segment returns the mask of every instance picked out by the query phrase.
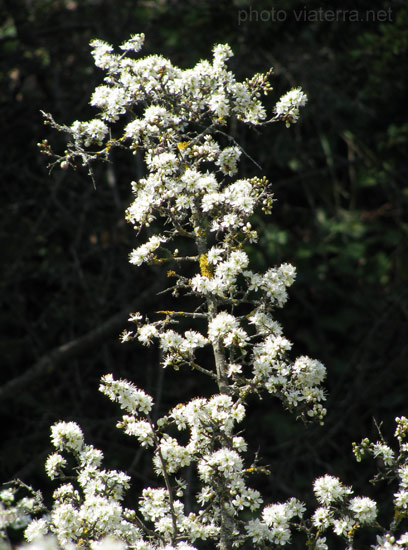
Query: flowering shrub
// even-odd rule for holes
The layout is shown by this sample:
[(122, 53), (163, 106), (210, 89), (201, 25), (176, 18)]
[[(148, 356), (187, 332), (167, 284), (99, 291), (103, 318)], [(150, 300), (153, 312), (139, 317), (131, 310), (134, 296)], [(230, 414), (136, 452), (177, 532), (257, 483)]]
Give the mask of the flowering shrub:
[[(147, 263), (170, 265), (168, 291), (175, 297), (190, 296), (196, 301), (194, 311), (160, 311), (153, 320), (138, 312), (129, 315), (135, 329), (122, 333), (122, 341), (135, 340), (148, 347), (156, 341), (162, 350), (162, 368), (189, 368), (212, 379), (215, 394), (209, 398), (199, 397), (178, 405), (154, 422), (153, 399), (130, 382), (104, 375), (99, 390), (124, 410), (118, 427), (153, 453), (153, 466), (162, 485), (144, 488), (136, 510), (126, 508), (122, 501), (131, 481), (124, 472), (102, 469), (103, 452), (85, 443), (81, 428), (73, 422), (59, 422), (51, 428), (51, 440), (55, 450), (45, 462), (49, 478), (62, 482), (54, 493), (52, 507), (47, 511), (39, 494), (18, 501), (16, 487), (1, 492), (1, 527), (25, 525), (25, 536), (33, 548), (82, 547), (95, 549), (188, 550), (201, 547), (203, 541), (222, 550), (234, 548), (272, 548), (291, 544), (294, 532), (304, 533), (309, 548), (328, 549), (327, 532), (341, 537), (350, 550), (360, 527), (374, 527), (380, 532), (374, 547), (378, 550), (408, 546), (408, 534), (403, 528), (408, 511), (408, 447), (404, 442), (408, 429), (406, 418), (397, 419), (398, 456), (384, 442), (370, 443), (367, 439), (353, 449), (359, 461), (366, 453), (383, 459), (385, 478), (397, 479), (399, 487), (394, 496), (396, 514), (388, 529), (379, 527), (377, 504), (368, 497), (353, 496), (353, 490), (328, 474), (314, 481), (313, 490), (319, 507), (309, 515), (304, 504), (293, 497), (284, 503), (265, 503), (260, 492), (249, 486), (252, 473), (268, 474), (251, 456), (238, 425), (245, 418), (248, 396), (267, 394), (280, 400), (284, 408), (306, 421), (324, 422), (325, 368), (319, 361), (306, 356), (291, 358), (291, 343), (274, 317), (274, 309), (284, 307), (296, 275), (294, 266), (285, 263), (260, 274), (251, 270), (244, 244), (256, 242), (258, 235), (252, 224), (253, 214), (260, 209), (269, 214), (274, 200), (267, 178), (236, 179), (240, 157), (247, 154), (228, 132), (230, 118), (254, 127), (284, 120), (287, 127), (296, 122), (307, 95), (298, 87), (279, 99), (270, 119), (260, 99), (271, 90), (268, 72), (239, 83), (226, 64), (232, 53), (228, 45), (215, 45), (212, 62), (200, 61), (193, 69), (181, 70), (159, 55), (135, 58), (143, 43), (143, 35), (135, 35), (121, 46), (121, 55), (101, 40), (92, 41), (95, 64), (106, 72), (105, 82), (92, 93), (91, 104), (101, 111), (94, 120), (63, 126), (46, 114), (47, 122), (70, 137), (63, 156), (54, 155), (46, 142), (41, 146), (64, 170), (82, 163), (92, 175), (92, 163), (107, 159), (112, 148), (118, 147), (145, 154), (146, 176), (131, 185), (135, 197), (125, 216), (137, 231), (149, 227), (150, 237), (131, 251), (129, 261), (137, 266)], [(200, 364), (195, 354), (199, 348), (208, 348), (213, 363)], [(185, 467), (194, 467), (195, 482), (189, 488), (182, 474)], [(194, 495), (193, 511), (186, 511), (182, 499), (187, 490)], [(196, 265), (196, 273), (189, 278), (183, 272), (183, 264)], [(192, 326), (183, 332), (178, 323), (185, 318)], [(76, 463), (70, 476), (66, 475), (72, 460)]]

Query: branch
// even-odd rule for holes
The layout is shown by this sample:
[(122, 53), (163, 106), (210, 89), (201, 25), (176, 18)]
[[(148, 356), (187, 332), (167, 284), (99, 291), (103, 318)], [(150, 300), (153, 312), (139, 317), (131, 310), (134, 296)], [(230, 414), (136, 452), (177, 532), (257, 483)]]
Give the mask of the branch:
[(168, 317), (189, 317), (195, 319), (208, 319), (208, 314), (204, 313), (192, 312), (177, 311), (167, 310), (159, 310), (155, 313), (165, 315)]
[(115, 333), (119, 333), (127, 323), (130, 311), (135, 307), (139, 307), (150, 301), (152, 293), (156, 293), (160, 285), (161, 281), (157, 281), (154, 286), (149, 288), (138, 297), (137, 301), (131, 303), (125, 308), (88, 333), (53, 349), (41, 357), (34, 365), (30, 367), (22, 374), (5, 383), (0, 389), (0, 401), (4, 401), (11, 398), (23, 389), (28, 387), (32, 383), (44, 376), (48, 376), (54, 372), (57, 367), (67, 363), (73, 359), (88, 352), (104, 341)]
[(171, 514), (173, 528), (173, 532), (172, 543), (177, 535), (178, 531), (177, 520), (174, 505), (173, 492), (167, 470), (167, 463), (163, 456), (160, 445), (160, 442), (156, 433), (155, 428), (150, 418), (147, 416), (153, 435), (153, 436), (160, 462), (162, 467), (162, 471), (169, 499), (170, 512)]

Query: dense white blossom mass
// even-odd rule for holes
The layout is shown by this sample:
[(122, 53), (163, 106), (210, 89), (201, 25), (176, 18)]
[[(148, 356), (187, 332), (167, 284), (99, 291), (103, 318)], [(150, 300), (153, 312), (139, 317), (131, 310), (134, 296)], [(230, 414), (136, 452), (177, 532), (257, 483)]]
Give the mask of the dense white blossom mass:
[[(368, 497), (352, 496), (353, 491), (334, 476), (324, 475), (315, 480), (313, 490), (319, 506), (307, 520), (305, 504), (292, 497), (283, 503), (264, 504), (261, 493), (249, 485), (252, 475), (268, 475), (237, 428), (245, 419), (247, 396), (264, 394), (279, 399), (284, 407), (306, 420), (323, 421), (325, 394), (322, 384), (327, 371), (320, 361), (305, 356), (291, 358), (292, 344), (275, 318), (275, 310), (284, 306), (297, 272), (289, 262), (269, 268), (263, 273), (251, 271), (247, 244), (257, 242), (254, 213), (260, 210), (270, 215), (274, 197), (266, 177), (238, 178), (240, 158), (249, 156), (230, 134), (230, 118), (253, 127), (274, 122), (296, 123), (308, 97), (300, 88), (290, 90), (277, 103), (269, 120), (261, 97), (271, 91), (268, 72), (239, 83), (226, 64), (233, 54), (229, 45), (215, 45), (212, 61), (202, 60), (193, 69), (182, 70), (160, 55), (137, 58), (145, 37), (139, 33), (120, 45), (121, 55), (100, 39), (91, 42), (95, 64), (105, 72), (104, 82), (93, 92), (90, 103), (100, 112), (93, 120), (60, 126), (47, 114), (47, 121), (70, 137), (65, 153), (56, 160), (64, 168), (80, 163), (91, 169), (93, 161), (107, 159), (112, 148), (121, 147), (141, 156), (146, 165), (146, 176), (131, 183), (134, 198), (125, 215), (140, 236), (148, 236), (131, 251), (129, 261), (136, 266), (151, 264), (171, 266), (166, 275), (174, 282), (167, 290), (176, 298), (183, 295), (197, 302), (193, 311), (160, 310), (152, 320), (136, 312), (128, 318), (137, 328), (122, 333), (122, 342), (134, 339), (146, 346), (159, 343), (163, 367), (188, 368), (212, 380), (216, 393), (210, 397), (198, 397), (178, 404), (158, 420), (152, 397), (131, 383), (108, 374), (101, 378), (100, 391), (120, 406), (124, 413), (117, 425), (151, 455), (157, 483), (144, 489), (135, 510), (126, 507), (123, 500), (131, 484), (127, 473), (102, 468), (103, 452), (85, 443), (84, 434), (76, 422), (59, 422), (51, 427), (51, 441), (55, 449), (46, 460), (45, 470), (51, 480), (61, 480), (48, 510), (37, 492), (17, 501), (17, 488), (0, 491), (0, 532), (5, 536), (7, 527), (23, 527), (30, 550), (86, 549), (95, 550), (196, 550), (204, 540), (221, 550), (237, 548), (276, 548), (291, 544), (295, 530), (306, 534), (308, 548), (328, 550), (326, 532), (342, 537), (349, 550), (353, 547), (353, 538), (359, 527), (376, 525), (378, 512), (376, 503)], [(397, 517), (408, 517), (408, 445), (404, 441), (408, 431), (408, 419), (398, 418), (396, 436), (400, 445), (400, 458), (384, 441), (372, 443), (365, 439), (354, 451), (359, 461), (365, 453), (381, 459), (399, 481), (393, 500)], [(408, 546), (408, 534), (395, 529), (379, 536), (374, 550), (393, 550)], [(189, 320), (196, 325), (182, 330), (179, 319)], [(187, 277), (182, 268), (185, 263), (196, 266)]]

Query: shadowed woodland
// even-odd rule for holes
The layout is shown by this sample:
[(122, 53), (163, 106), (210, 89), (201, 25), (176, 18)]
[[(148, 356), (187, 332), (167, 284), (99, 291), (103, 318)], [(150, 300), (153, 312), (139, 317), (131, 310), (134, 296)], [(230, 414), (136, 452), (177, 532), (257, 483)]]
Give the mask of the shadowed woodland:
[[(391, 10), (391, 21), (296, 21), (292, 11), (305, 8), (303, 1), (256, 2), (257, 14), (276, 5), (288, 15), (283, 22), (255, 16), (239, 22), (239, 11), (249, 9), (246, 1), (218, 2), (123, 0), (118, 3), (96, 0), (4, 0), (0, 7), (0, 117), (3, 134), (1, 150), (0, 240), (2, 253), (0, 289), (1, 354), (0, 389), (1, 426), (0, 481), (19, 479), (52, 492), (43, 464), (50, 451), (49, 426), (59, 419), (74, 420), (82, 426), (87, 440), (104, 451), (108, 467), (125, 469), (134, 479), (129, 500), (137, 498), (139, 487), (156, 483), (149, 459), (115, 427), (119, 410), (97, 391), (101, 375), (110, 372), (135, 382), (153, 395), (161, 410), (203, 392), (210, 395), (214, 389), (196, 373), (164, 371), (158, 365), (158, 350), (133, 343), (119, 344), (119, 334), (126, 328), (129, 312), (162, 310), (163, 297), (157, 294), (166, 285), (164, 270), (149, 266), (139, 270), (128, 263), (128, 254), (136, 245), (136, 234), (123, 218), (131, 199), (130, 182), (144, 175), (142, 157), (128, 158), (117, 152), (113, 163), (95, 167), (96, 188), (85, 171), (47, 170), (47, 159), (40, 155), (37, 143), (47, 139), (57, 151), (64, 148), (63, 137), (44, 125), (40, 110), (52, 113), (57, 122), (69, 124), (95, 116), (87, 101), (104, 76), (94, 66), (88, 43), (96, 37), (117, 45), (134, 33), (145, 32), (146, 40), (142, 54), (161, 53), (184, 69), (209, 56), (214, 43), (229, 43), (235, 54), (230, 66), (240, 79), (274, 67), (270, 108), (288, 88), (301, 85), (310, 98), (298, 124), (289, 129), (274, 124), (257, 134), (237, 125), (235, 137), (274, 185), (275, 204), (271, 215), (258, 220), (262, 227), (260, 243), (247, 250), (256, 268), (261, 270), (287, 260), (297, 267), (298, 276), (287, 306), (277, 314), (297, 353), (319, 358), (328, 368), (326, 426), (304, 427), (273, 401), (254, 402), (247, 419), (248, 439), (271, 470), (270, 478), (260, 480), (271, 502), (293, 496), (308, 501), (312, 479), (328, 471), (368, 496), (378, 490), (369, 486), (370, 466), (355, 464), (350, 442), (378, 436), (376, 422), (386, 438), (391, 439), (395, 416), (408, 414), (408, 264), (407, 165), (408, 133), (406, 72), (408, 57), (408, 9), (405, 2), (358, 2), (352, 9)], [(257, 167), (246, 158), (241, 163), (242, 176), (260, 175)], [(321, 7), (312, 1), (308, 9)]]

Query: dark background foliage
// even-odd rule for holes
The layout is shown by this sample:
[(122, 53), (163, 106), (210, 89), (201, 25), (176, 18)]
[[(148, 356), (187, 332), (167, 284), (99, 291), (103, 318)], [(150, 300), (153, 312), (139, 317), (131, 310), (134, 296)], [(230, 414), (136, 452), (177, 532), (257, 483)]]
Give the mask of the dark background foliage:
[[(408, 292), (406, 155), (408, 142), (407, 87), (408, 9), (405, 2), (342, 2), (336, 21), (325, 20), (328, 8), (316, 2), (262, 0), (249, 5), (245, 0), (204, 2), (168, 0), (4, 0), (0, 7), (0, 117), (2, 129), (0, 227), (2, 262), (0, 289), (1, 356), (0, 401), (2, 434), (0, 479), (4, 482), (17, 477), (36, 486), (52, 489), (43, 472), (43, 463), (50, 450), (49, 425), (60, 419), (77, 421), (83, 427), (87, 441), (104, 450), (108, 466), (127, 470), (134, 478), (133, 498), (144, 483), (155, 483), (146, 458), (131, 441), (114, 428), (120, 411), (97, 392), (99, 377), (106, 372), (129, 378), (153, 394), (162, 408), (200, 393), (204, 382), (187, 373), (162, 372), (157, 365), (158, 351), (119, 343), (118, 335), (127, 325), (128, 311), (161, 309), (163, 298), (155, 295), (166, 284), (160, 270), (149, 267), (137, 269), (127, 263), (128, 254), (135, 245), (134, 231), (124, 223), (124, 211), (131, 199), (129, 182), (144, 173), (137, 159), (117, 155), (113, 164), (97, 167), (95, 189), (85, 172), (55, 170), (49, 175), (36, 143), (47, 138), (56, 150), (64, 148), (63, 138), (43, 125), (40, 110), (51, 112), (59, 123), (93, 117), (88, 98), (103, 76), (94, 66), (87, 43), (95, 36), (117, 45), (137, 31), (147, 34), (144, 54), (162, 53), (184, 69), (209, 56), (213, 43), (228, 42), (236, 53), (230, 67), (242, 78), (275, 67), (271, 105), (290, 87), (301, 85), (310, 97), (299, 124), (288, 129), (274, 124), (258, 134), (239, 127), (238, 139), (274, 184), (276, 202), (272, 216), (260, 219), (261, 242), (249, 252), (259, 270), (285, 260), (295, 263), (299, 274), (288, 304), (278, 315), (297, 352), (319, 358), (328, 367), (328, 412), (326, 427), (303, 427), (271, 400), (251, 404), (247, 425), (252, 445), (271, 468), (271, 478), (259, 480), (269, 502), (295, 495), (309, 501), (313, 477), (327, 472), (339, 476), (365, 494), (375, 494), (369, 485), (370, 467), (354, 464), (350, 443), (365, 436), (377, 437), (374, 419), (383, 423), (384, 436), (392, 437), (394, 416), (408, 414), (407, 343)], [(375, 21), (354, 21), (348, 10), (375, 10)], [(256, 167), (244, 160), (243, 175), (258, 175)], [(316, 19), (311, 10), (323, 10)]]

